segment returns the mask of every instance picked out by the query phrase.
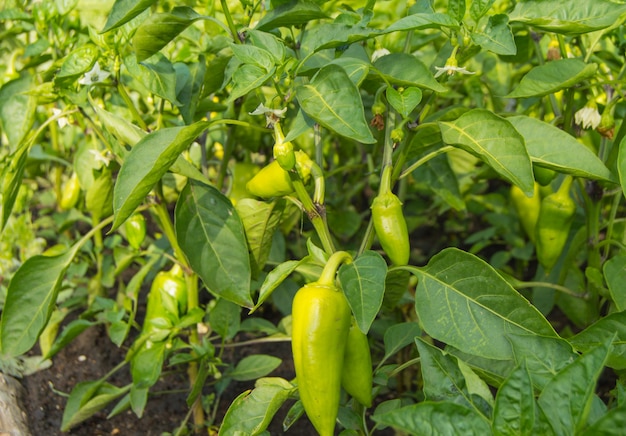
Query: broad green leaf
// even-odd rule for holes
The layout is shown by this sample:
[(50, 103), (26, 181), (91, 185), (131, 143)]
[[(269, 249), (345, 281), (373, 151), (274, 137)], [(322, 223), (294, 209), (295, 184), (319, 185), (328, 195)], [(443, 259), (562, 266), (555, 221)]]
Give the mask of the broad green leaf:
[(190, 265), (203, 281), (208, 290), (212, 293), (242, 306), (252, 308), (253, 304), (250, 294), (251, 272), (250, 262), (243, 224), (229, 199), (212, 186), (190, 181), (181, 193), (175, 211), (175, 223), (177, 240), (189, 261)]
[(124, 64), (130, 75), (135, 81), (136, 86), (145, 88), (149, 92), (154, 94), (168, 101), (172, 104), (176, 106), (180, 105), (176, 97), (176, 72), (171, 62), (162, 54), (157, 52), (151, 58), (139, 63), (135, 55), (130, 55), (124, 58)]
[(562, 130), (546, 122), (533, 118), (521, 115), (508, 118), (507, 119), (524, 138), (527, 150), (533, 163), (564, 173), (585, 178), (613, 181), (616, 179), (611, 172), (604, 164), (590, 149)]
[(317, 52), (323, 50), (346, 46), (381, 34), (381, 30), (355, 25), (350, 25), (343, 23), (320, 23), (316, 28), (315, 32), (305, 32), (302, 43), (302, 49), (306, 52)]
[[(227, 101), (232, 101), (253, 91), (261, 87), (267, 80), (271, 78), (274, 73), (275, 69), (274, 67), (268, 71), (258, 66), (250, 64), (239, 64), (236, 68), (231, 77), (232, 85), (232, 89)], [(232, 62), (239, 62), (234, 57), (229, 64), (229, 68)]]
[(575, 35), (605, 29), (624, 20), (626, 12), (626, 4), (616, 2), (608, 0), (589, 0), (580, 2), (557, 0), (525, 0), (516, 2), (514, 10), (510, 13), (510, 20), (524, 23), (541, 30), (568, 35)]
[[(166, 346), (166, 341), (145, 341), (137, 351), (133, 353), (130, 362), (131, 372), (133, 384), (136, 388), (144, 389), (149, 388), (157, 382), (161, 374), (165, 360)], [(131, 404), (134, 402), (131, 397)]]
[(50, 359), (81, 333), (85, 331), (88, 328), (97, 324), (96, 322), (84, 319), (77, 319), (68, 323), (57, 337), (47, 353), (42, 357), (45, 359)]
[(364, 143), (375, 143), (374, 139), (365, 118), (363, 106), (358, 90), (348, 76), (344, 69), (336, 65), (331, 64), (321, 69), (308, 84), (296, 88), (296, 97), (303, 111), (321, 125), (345, 137)]
[[(422, 375), (424, 396), (427, 401), (434, 401), (453, 402), (474, 409), (479, 413), (483, 413), (480, 407), (474, 404), (474, 400), (468, 389), (468, 384), (464, 374), (459, 367), (459, 363), (456, 358), (445, 353), (436, 347), (427, 343), (419, 337), (415, 341), (420, 358), (420, 366)], [(472, 370), (466, 366), (467, 372)]]
[(101, 34), (121, 26), (140, 14), (154, 4), (157, 0), (116, 0), (109, 14), (105, 25), (101, 32)]
[(491, 431), (489, 423), (484, 417), (473, 409), (451, 402), (424, 402), (407, 406), (384, 413), (375, 414), (371, 417), (376, 423), (392, 427), (412, 435), (490, 435)]
[(623, 285), (626, 283), (626, 255), (621, 254), (613, 257), (604, 263), (603, 268), (604, 275), (608, 286), (612, 301), (618, 311), (622, 311), (626, 310), (626, 286)]
[(446, 346), (445, 351), (456, 357), (470, 367), (486, 381), (493, 386), (500, 386), (508, 376), (515, 369), (515, 362), (512, 360), (502, 360), (488, 359), (465, 353), (451, 346)]
[(283, 385), (273, 384), (260, 384), (257, 381), (257, 385), (253, 390), (249, 390), (243, 393), (233, 400), (224, 418), (219, 430), (219, 436), (231, 436), (247, 434), (261, 434), (269, 425), (274, 415), (282, 405), (289, 397), (292, 390)]
[(1, 163), (0, 182), (2, 189), (0, 192), (0, 233), (1, 235), (10, 217), (21, 186), (28, 156), (29, 147), (23, 146), (11, 154), (6, 156)]
[(241, 323), (241, 308), (234, 303), (226, 299), (220, 298), (215, 305), (208, 310), (208, 321), (212, 330), (220, 336), (225, 341), (231, 340), (239, 331)]
[(422, 332), (418, 324), (413, 322), (405, 322), (403, 323), (398, 323), (391, 326), (386, 330), (384, 336), (385, 354), (383, 360), (384, 361), (408, 345), (414, 343), (415, 339), (420, 336)]
[(531, 161), (524, 143), (524, 139), (512, 125), (509, 121), (496, 115), (492, 112), (482, 109), (474, 109), (460, 116), (457, 120), (450, 122), (438, 122), (444, 143), (457, 146), (481, 159), (503, 177), (520, 188), (529, 195), (533, 194), (534, 180)]
[(131, 385), (123, 388), (119, 388), (109, 383), (100, 381), (79, 382), (72, 390), (69, 396), (63, 415), (61, 426), (61, 431), (66, 432), (72, 427), (89, 418), (105, 407), (111, 402), (128, 392)]
[(247, 44), (237, 44), (231, 43), (230, 47), (236, 59), (240, 61), (243, 64), (248, 64), (256, 66), (260, 68), (264, 71), (270, 71), (274, 67), (275, 59), (272, 53), (262, 48)]
[(404, 296), (407, 292), (411, 275), (408, 271), (398, 270), (391, 270), (387, 272), (385, 280), (385, 294), (383, 300), (383, 307), (386, 309), (394, 309), (398, 303)]
[(516, 98), (539, 97), (554, 93), (563, 89), (569, 88), (587, 79), (594, 77), (597, 69), (597, 64), (593, 63), (587, 64), (582, 60), (574, 58), (568, 58), (564, 59), (556, 60), (537, 66), (530, 70), (521, 80), (518, 86), (505, 97), (508, 98)]
[(378, 313), (382, 304), (385, 288), (385, 279), (387, 271), (387, 266), (386, 262), (381, 255), (373, 251), (366, 251), (351, 263), (342, 265), (338, 273), (341, 286), (346, 296), (360, 330), (364, 333), (368, 332), (371, 325)]
[(294, 271), (304, 262), (308, 260), (307, 256), (298, 261), (290, 260), (280, 264), (267, 274), (259, 291), (259, 295), (257, 303), (250, 311), (251, 313), (257, 310), (271, 295), (274, 290)]
[(590, 436), (607, 435), (618, 436), (622, 433), (624, 428), (626, 428), (626, 402), (610, 410), (581, 433), (581, 436)]
[(492, 425), (493, 433), (497, 436), (533, 436), (533, 432), (535, 417), (535, 402), (533, 386), (528, 369), (521, 363), (507, 378), (498, 390), (496, 397)]
[(312, 1), (306, 0), (292, 0), (268, 11), (256, 24), (255, 29), (269, 31), (281, 27), (299, 26), (307, 23), (313, 20), (321, 19), (327, 17), (318, 4)]
[(448, 14), (438, 13), (416, 13), (399, 19), (399, 20), (393, 22), (390, 26), (383, 30), (383, 34), (399, 31), (420, 30), (430, 28), (440, 28), (444, 27), (454, 29), (459, 29), (459, 23)]
[(489, 10), (493, 4), (494, 4), (495, 0), (472, 0), (470, 7), (470, 15), (474, 21), (478, 22), (480, 18), (484, 16)]
[(195, 21), (203, 17), (189, 7), (183, 6), (179, 6), (174, 8), (169, 12), (152, 14), (136, 29), (132, 41), (138, 62), (144, 61), (164, 47), (191, 24)]
[(447, 89), (437, 81), (427, 67), (415, 56), (403, 53), (391, 53), (376, 60), (371, 71), (377, 73), (387, 81), (393, 84), (406, 87), (413, 86), (429, 89), (438, 92), (445, 92)]
[(282, 64), (285, 59), (285, 54), (286, 50), (284, 42), (273, 34), (257, 30), (250, 29), (246, 31), (246, 38), (252, 46), (259, 48), (270, 54), (274, 61), (273, 64)]
[(622, 191), (626, 197), (626, 135), (621, 141), (619, 145), (618, 155), (617, 162), (617, 169), (622, 190)]
[(367, 62), (361, 59), (353, 57), (344, 56), (337, 59), (331, 61), (332, 64), (337, 65), (343, 68), (348, 76), (355, 86), (359, 87), (366, 78), (368, 74), (370, 66), (369, 62)]
[(270, 253), (274, 232), (279, 224), (285, 207), (285, 201), (281, 199), (276, 201), (268, 202), (261, 201), (250, 198), (243, 198), (238, 201), (235, 207), (240, 218), (243, 224), (248, 245), (252, 259), (252, 270), (257, 272), (262, 270), (266, 263)]
[(567, 365), (574, 361), (578, 356), (574, 351), (571, 344), (566, 340), (556, 337), (548, 337), (534, 334), (528, 335), (511, 334), (507, 337), (511, 343), (516, 363), (520, 364), (524, 362), (531, 375), (534, 385), (541, 389), (561, 370)]
[(538, 399), (539, 406), (543, 411), (555, 434), (560, 435), (570, 435), (577, 434), (586, 424), (588, 415), (593, 401), (596, 384), (605, 364), (613, 338), (609, 338), (609, 340), (585, 353), (558, 373), (544, 388)]
[(138, 205), (142, 203), (154, 186), (158, 182), (180, 155), (208, 126), (208, 122), (199, 122), (190, 126), (180, 127), (164, 128), (151, 133), (140, 140), (132, 149), (124, 161), (117, 177), (114, 189), (114, 211), (115, 217), (112, 230), (120, 226), (134, 211)]
[(64, 60), (59, 72), (56, 75), (54, 81), (56, 86), (67, 86), (80, 76), (89, 71), (94, 65), (99, 55), (99, 50), (95, 45), (87, 44), (79, 47), (69, 54)]
[[(19, 149), (22, 142), (30, 131), (33, 124), (35, 112), (37, 107), (37, 101), (36, 97), (27, 94), (33, 85), (33, 80), (31, 76), (26, 75), (18, 79), (13, 80), (2, 85), (0, 89), (0, 129), (7, 138), (10, 152), (14, 153)], [(3, 141), (3, 147), (7, 145)]]
[(389, 86), (385, 91), (387, 99), (393, 108), (401, 114), (405, 118), (409, 116), (409, 115), (422, 100), (422, 93), (420, 89), (416, 87), (410, 87), (399, 90)]
[(496, 54), (512, 56), (516, 54), (517, 50), (513, 35), (508, 23), (508, 16), (504, 14), (499, 14), (490, 16), (487, 24), (482, 32), (475, 32), (471, 34), (472, 40), (483, 48)]
[(429, 335), (464, 352), (486, 358), (503, 360), (514, 358), (511, 346), (507, 340), (507, 334), (541, 334), (547, 336), (557, 336), (549, 322), (501, 276), (488, 264), (473, 255), (454, 248), (450, 248), (442, 251), (431, 259), (427, 266), (422, 268), (410, 267), (401, 267), (418, 276), (418, 283), (415, 296), (415, 306), (421, 325)]
[(49, 256), (37, 255), (26, 260), (16, 272), (9, 283), (0, 326), (0, 343), (3, 354), (10, 356), (18, 356), (27, 352), (36, 342), (39, 335), (43, 330), (48, 322), (55, 306), (57, 296), (62, 284), (65, 274), (82, 243), (78, 242), (64, 253), (56, 256)]
[(240, 360), (234, 369), (230, 371), (226, 371), (224, 375), (225, 376), (237, 381), (244, 381), (255, 380), (259, 378), (264, 377), (276, 369), (282, 362), (280, 358), (270, 355), (256, 354), (254, 355), (247, 356)]
[(466, 0), (448, 0), (448, 6), (447, 13), (452, 17), (458, 21), (461, 22), (465, 16), (467, 9)]
[(605, 365), (618, 370), (626, 369), (626, 311), (621, 312), (613, 313), (602, 318), (568, 340), (578, 351), (585, 352), (605, 342), (616, 334), (616, 340)]

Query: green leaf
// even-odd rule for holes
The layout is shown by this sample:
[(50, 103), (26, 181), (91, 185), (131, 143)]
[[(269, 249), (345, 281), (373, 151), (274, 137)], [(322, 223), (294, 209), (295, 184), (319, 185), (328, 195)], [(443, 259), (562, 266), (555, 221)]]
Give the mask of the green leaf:
[(420, 89), (416, 87), (409, 87), (401, 90), (397, 90), (392, 87), (387, 87), (385, 91), (387, 99), (393, 108), (401, 114), (405, 118), (409, 116), (409, 115), (422, 100), (422, 93)]
[(626, 403), (623, 403), (610, 410), (604, 415), (581, 433), (581, 436), (587, 436), (610, 435), (619, 436), (624, 428), (626, 428)]
[(447, 13), (452, 17), (458, 21), (461, 22), (465, 16), (467, 9), (466, 0), (448, 0), (448, 8)]
[(444, 27), (452, 29), (459, 29), (459, 23), (448, 14), (438, 13), (416, 13), (399, 19), (399, 20), (393, 22), (390, 26), (383, 30), (383, 34), (399, 31), (419, 30), (431, 28), (440, 28)]
[(240, 360), (236, 367), (231, 371), (226, 371), (224, 376), (229, 377), (237, 381), (246, 381), (258, 379), (267, 375), (273, 371), (282, 363), (282, 359), (269, 355), (258, 354), (247, 356)]
[(495, 435), (502, 436), (532, 436), (533, 432), (535, 417), (535, 403), (533, 386), (531, 380), (528, 369), (523, 364), (519, 364), (515, 369), (507, 378), (498, 390), (496, 397), (494, 410), (492, 427)]
[(139, 62), (147, 59), (164, 47), (191, 24), (195, 21), (203, 17), (189, 7), (183, 6), (179, 6), (166, 13), (158, 13), (150, 15), (136, 30), (132, 40), (136, 55)]
[(296, 88), (296, 97), (303, 111), (321, 125), (340, 135), (365, 143), (375, 143), (374, 138), (365, 119), (363, 105), (357, 88), (352, 82), (343, 68), (333, 64), (325, 66), (316, 74), (308, 84)]
[(140, 140), (132, 149), (124, 161), (117, 177), (114, 189), (114, 211), (115, 217), (112, 227), (113, 231), (129, 217), (176, 160), (180, 155), (197, 137), (208, 126), (208, 122), (199, 122), (190, 126), (180, 127), (164, 128), (151, 133)]
[(56, 256), (49, 256), (37, 255), (26, 260), (16, 272), (9, 283), (0, 326), (0, 341), (2, 352), (9, 356), (18, 356), (28, 351), (36, 342), (39, 335), (43, 330), (48, 322), (56, 303), (56, 299), (66, 272), (81, 245), (80, 241), (64, 253)]
[(104, 169), (100, 175), (96, 178), (92, 184), (87, 190), (85, 197), (85, 206), (96, 222), (111, 215), (113, 210), (113, 177), (110, 170)]
[(135, 55), (130, 55), (124, 58), (124, 64), (132, 78), (135, 79), (137, 87), (141, 87), (154, 94), (168, 101), (176, 106), (180, 106), (180, 102), (176, 99), (176, 72), (171, 62), (160, 53), (157, 52), (150, 58), (139, 64)]
[(304, 0), (293, 0), (270, 10), (260, 19), (256, 25), (255, 29), (267, 31), (282, 27), (297, 26), (308, 23), (313, 20), (321, 19), (327, 17), (318, 4), (312, 1)]
[(331, 61), (331, 64), (337, 65), (344, 69), (346, 73), (355, 86), (359, 87), (366, 78), (368, 74), (370, 66), (369, 62), (363, 60), (355, 57), (344, 56)]
[(271, 71), (275, 65), (275, 58), (270, 52), (262, 48), (246, 44), (237, 44), (231, 43), (230, 46), (236, 59), (240, 61), (243, 64), (255, 65), (264, 71)]
[(510, 20), (524, 23), (541, 30), (568, 35), (575, 35), (605, 29), (623, 21), (626, 10), (626, 5), (608, 0), (589, 0), (580, 2), (557, 0), (527, 0), (516, 2), (514, 10), (510, 13)]
[[(261, 87), (267, 80), (271, 78), (274, 73), (275, 69), (274, 67), (268, 71), (258, 66), (250, 64), (236, 65), (235, 70), (232, 75), (232, 89), (228, 98), (228, 101), (232, 101), (249, 93)], [(229, 64), (229, 68), (233, 62), (238, 62), (234, 57)]]
[(0, 208), (0, 233), (1, 235), (10, 217), (18, 195), (23, 180), (23, 176), (28, 156), (29, 147), (23, 146), (11, 155), (5, 157), (2, 162), (0, 176)]
[(234, 303), (222, 298), (217, 300), (217, 303), (208, 310), (208, 321), (212, 330), (220, 336), (223, 340), (227, 341), (233, 338), (239, 331), (241, 323), (241, 308)]
[(384, 361), (408, 345), (414, 343), (415, 339), (420, 336), (422, 332), (418, 324), (413, 322), (404, 322), (402, 323), (398, 323), (391, 326), (385, 331), (384, 336), (385, 354), (383, 360)]
[(594, 396), (596, 384), (605, 364), (613, 338), (610, 338), (601, 345), (592, 349), (564, 368), (545, 386), (538, 399), (539, 406), (543, 411), (553, 430), (558, 435), (571, 435), (576, 434), (585, 426)]
[(250, 294), (251, 270), (249, 257), (243, 225), (230, 200), (213, 187), (190, 180), (181, 193), (176, 206), (175, 217), (176, 234), (178, 242), (188, 259), (191, 267), (200, 276), (208, 290), (212, 293), (242, 306), (252, 308), (253, 304)]
[[(419, 352), (422, 377), (424, 383), (423, 390), (426, 401), (434, 401), (453, 402), (474, 409), (481, 414), (480, 408), (475, 406), (471, 394), (468, 389), (468, 383), (455, 357), (446, 354), (436, 347), (427, 343), (422, 338), (416, 338), (415, 342)], [(486, 384), (482, 382), (487, 390)], [(470, 371), (469, 367), (465, 368)]]
[(480, 18), (484, 16), (489, 10), (493, 4), (494, 4), (495, 0), (472, 0), (470, 7), (470, 15), (474, 21), (478, 22)]
[(538, 335), (524, 335), (512, 334), (507, 337), (511, 343), (516, 363), (524, 363), (531, 374), (534, 385), (541, 389), (561, 370), (567, 365), (574, 361), (578, 356), (574, 351), (571, 344), (566, 340), (556, 337), (549, 337)]
[(492, 359), (513, 359), (513, 353), (506, 334), (515, 333), (533, 333), (548, 336), (557, 336), (549, 322), (488, 264), (477, 257), (457, 249), (449, 248), (434, 256), (425, 268), (401, 267), (418, 276), (418, 283), (415, 297), (417, 314), (424, 329), (429, 335), (466, 353)]
[(261, 271), (264, 267), (270, 254), (273, 237), (276, 229), (280, 222), (285, 206), (285, 201), (281, 199), (276, 201), (268, 202), (261, 201), (249, 198), (243, 198), (238, 201), (235, 207), (244, 227), (246, 238), (252, 259), (252, 269), (256, 272)]
[(626, 135), (621, 141), (619, 145), (617, 162), (616, 164), (620, 183), (624, 194), (626, 197)]
[(231, 436), (247, 434), (261, 434), (269, 425), (274, 415), (282, 405), (289, 397), (292, 389), (285, 386), (287, 383), (282, 385), (276, 384), (259, 384), (259, 380), (256, 387), (241, 394), (232, 402), (225, 416), (219, 430), (219, 436)]
[(267, 274), (259, 291), (259, 297), (255, 306), (251, 309), (249, 313), (256, 311), (271, 295), (274, 290), (302, 263), (306, 261), (308, 257), (306, 257), (298, 261), (292, 260), (284, 262), (275, 267), (272, 271)]
[(157, 0), (116, 0), (108, 16), (107, 21), (101, 33), (104, 33), (119, 27), (131, 20), (140, 14), (154, 4)]
[[(160, 341), (154, 342), (150, 341), (146, 341), (141, 346), (132, 356), (130, 362), (133, 384), (136, 388), (145, 389), (149, 388), (157, 382), (161, 374), (165, 359), (166, 347), (166, 341)], [(133, 405), (133, 398), (131, 395), (131, 405)], [(134, 409), (141, 409), (135, 406)]]
[(470, 367), (492, 386), (498, 386), (502, 384), (508, 375), (512, 372), (515, 367), (515, 362), (512, 360), (502, 360), (488, 359), (465, 353), (451, 346), (446, 346), (445, 350), (456, 357)]
[(317, 52), (322, 50), (348, 46), (348, 45), (373, 37), (380, 35), (381, 31), (377, 29), (369, 28), (358, 25), (350, 25), (343, 23), (320, 23), (316, 28), (315, 32), (305, 32), (301, 47), (305, 52), (312, 51)]
[(487, 24), (482, 32), (475, 32), (471, 34), (472, 40), (483, 48), (496, 54), (503, 55), (507, 55), (511, 56), (516, 54), (517, 50), (513, 35), (508, 23), (509, 21), (508, 16), (504, 14), (499, 14), (490, 16)]
[[(37, 98), (27, 93), (33, 85), (33, 77), (26, 75), (18, 79), (13, 80), (2, 85), (0, 89), (0, 128), (3, 134), (5, 134), (8, 140), (9, 150), (14, 153), (18, 150), (24, 139), (31, 130), (34, 120), (35, 113), (37, 106)], [(3, 141), (3, 147), (8, 146)]]
[(64, 410), (61, 426), (61, 431), (66, 432), (72, 427), (89, 418), (102, 409), (108, 404), (126, 393), (131, 385), (124, 388), (119, 388), (111, 384), (100, 380), (98, 381), (80, 382), (73, 388), (67, 401), (67, 404)]
[(262, 49), (273, 58), (273, 64), (281, 65), (285, 59), (285, 54), (286, 50), (284, 42), (273, 34), (257, 30), (246, 30), (246, 38), (252, 46)]
[(586, 352), (611, 338), (616, 334), (617, 337), (607, 361), (606, 365), (612, 368), (620, 370), (626, 369), (626, 312), (621, 312), (613, 313), (599, 320), (571, 338), (569, 340), (573, 347), (582, 352)]
[(368, 332), (381, 307), (385, 290), (385, 279), (387, 270), (387, 266), (386, 262), (381, 255), (373, 251), (366, 251), (351, 263), (342, 265), (338, 273), (341, 286), (346, 296), (360, 330), (364, 333)]
[(410, 434), (419, 435), (490, 435), (491, 431), (488, 421), (476, 411), (459, 404), (448, 402), (424, 402), (407, 406), (384, 413), (376, 413), (371, 418), (380, 425), (386, 425)]
[(81, 46), (70, 53), (64, 60), (59, 72), (55, 76), (54, 82), (56, 86), (70, 86), (74, 80), (85, 73), (91, 70), (99, 56), (99, 50), (95, 45), (89, 44)]
[(626, 286), (623, 285), (626, 283), (626, 255), (620, 254), (621, 255), (616, 255), (604, 263), (603, 268), (604, 276), (608, 286), (611, 299), (618, 311), (622, 311), (626, 310)]
[(519, 115), (507, 119), (524, 138), (527, 150), (533, 163), (564, 173), (591, 179), (614, 181), (615, 177), (599, 158), (586, 146), (564, 131), (546, 122), (526, 116)]
[(519, 187), (530, 196), (533, 192), (534, 180), (531, 161), (525, 146), (523, 138), (509, 121), (496, 115), (490, 111), (482, 109), (473, 109), (460, 116), (457, 120), (450, 122), (438, 122), (444, 143), (457, 146), (481, 159), (502, 176)]
[(552, 61), (543, 65), (537, 66), (530, 70), (521, 80), (519, 85), (505, 97), (508, 98), (516, 98), (539, 97), (554, 93), (563, 89), (570, 88), (575, 85), (584, 80), (594, 77), (597, 69), (597, 63), (586, 64), (583, 60), (572, 58), (566, 58)]
[(81, 333), (83, 332), (88, 328), (97, 324), (96, 322), (91, 321), (84, 319), (77, 319), (68, 323), (57, 337), (55, 341), (48, 351), (43, 357), (45, 359), (50, 359)]
[(415, 56), (403, 53), (391, 53), (376, 60), (371, 71), (378, 74), (385, 80), (393, 84), (407, 87), (414, 86), (429, 89), (438, 92), (445, 92), (447, 89), (438, 82), (426, 66), (419, 60)]

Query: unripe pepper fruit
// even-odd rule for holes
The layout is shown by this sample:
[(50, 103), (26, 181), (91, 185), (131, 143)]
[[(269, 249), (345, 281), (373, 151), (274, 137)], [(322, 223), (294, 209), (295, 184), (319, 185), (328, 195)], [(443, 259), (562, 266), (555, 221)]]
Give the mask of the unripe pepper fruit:
[[(278, 161), (274, 160), (259, 171), (246, 185), (248, 192), (255, 196), (266, 199), (274, 197), (279, 197), (292, 194), (294, 190), (289, 173), (281, 167)], [(296, 164), (296, 169), (302, 180), (306, 182), (311, 173), (311, 160), (305, 152), (300, 150), (295, 152)]]
[(345, 350), (341, 382), (342, 386), (348, 394), (354, 398), (365, 407), (371, 407), (372, 403), (372, 389), (373, 381), (371, 353), (367, 336), (359, 328), (354, 318), (352, 319)]
[(339, 258), (347, 256), (345, 252), (336, 252), (329, 260), (320, 279), (316, 282), (305, 285), (295, 295), (292, 308), (292, 349), (299, 394), (306, 413), (315, 428), (321, 436), (333, 436), (338, 411), (341, 391), (342, 370), (344, 362), (344, 352), (350, 328), (351, 312), (344, 294), (334, 283)]
[(533, 243), (535, 242), (536, 225), (538, 220), (541, 204), (541, 198), (539, 184), (534, 182), (533, 197), (528, 197), (518, 186), (512, 185), (510, 189), (510, 197), (524, 231)]
[(74, 207), (77, 203), (79, 199), (80, 195), (81, 189), (77, 173), (73, 173), (69, 180), (63, 185), (61, 197), (59, 201), (59, 206), (61, 210), (68, 210)]
[(130, 246), (137, 250), (141, 247), (146, 235), (146, 222), (144, 216), (140, 213), (136, 213), (129, 217), (126, 221), (124, 225), (125, 232), (127, 240)]
[(576, 210), (576, 205), (569, 193), (573, 179), (571, 176), (567, 176), (557, 191), (545, 197), (542, 201), (536, 228), (536, 248), (538, 261), (544, 268), (548, 273), (556, 263), (561, 254), (566, 243)]

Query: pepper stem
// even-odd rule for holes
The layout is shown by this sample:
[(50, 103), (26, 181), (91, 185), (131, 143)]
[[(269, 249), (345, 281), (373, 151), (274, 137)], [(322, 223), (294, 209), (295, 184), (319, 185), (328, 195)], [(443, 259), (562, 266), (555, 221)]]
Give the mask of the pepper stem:
[(352, 256), (348, 253), (344, 251), (337, 251), (331, 255), (326, 264), (317, 282), (319, 285), (326, 286), (334, 286), (335, 277), (338, 270), (342, 263), (352, 263)]

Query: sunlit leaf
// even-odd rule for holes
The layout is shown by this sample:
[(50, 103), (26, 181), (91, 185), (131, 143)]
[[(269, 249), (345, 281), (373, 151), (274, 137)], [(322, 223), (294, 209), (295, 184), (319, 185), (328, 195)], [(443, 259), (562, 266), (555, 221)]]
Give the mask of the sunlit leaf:
[(579, 59), (573, 58), (567, 58), (552, 61), (543, 65), (536, 66), (523, 76), (518, 86), (505, 97), (510, 98), (517, 98), (538, 97), (554, 93), (563, 89), (569, 88), (584, 80), (591, 78), (595, 75), (598, 65), (594, 63), (588, 64)]

